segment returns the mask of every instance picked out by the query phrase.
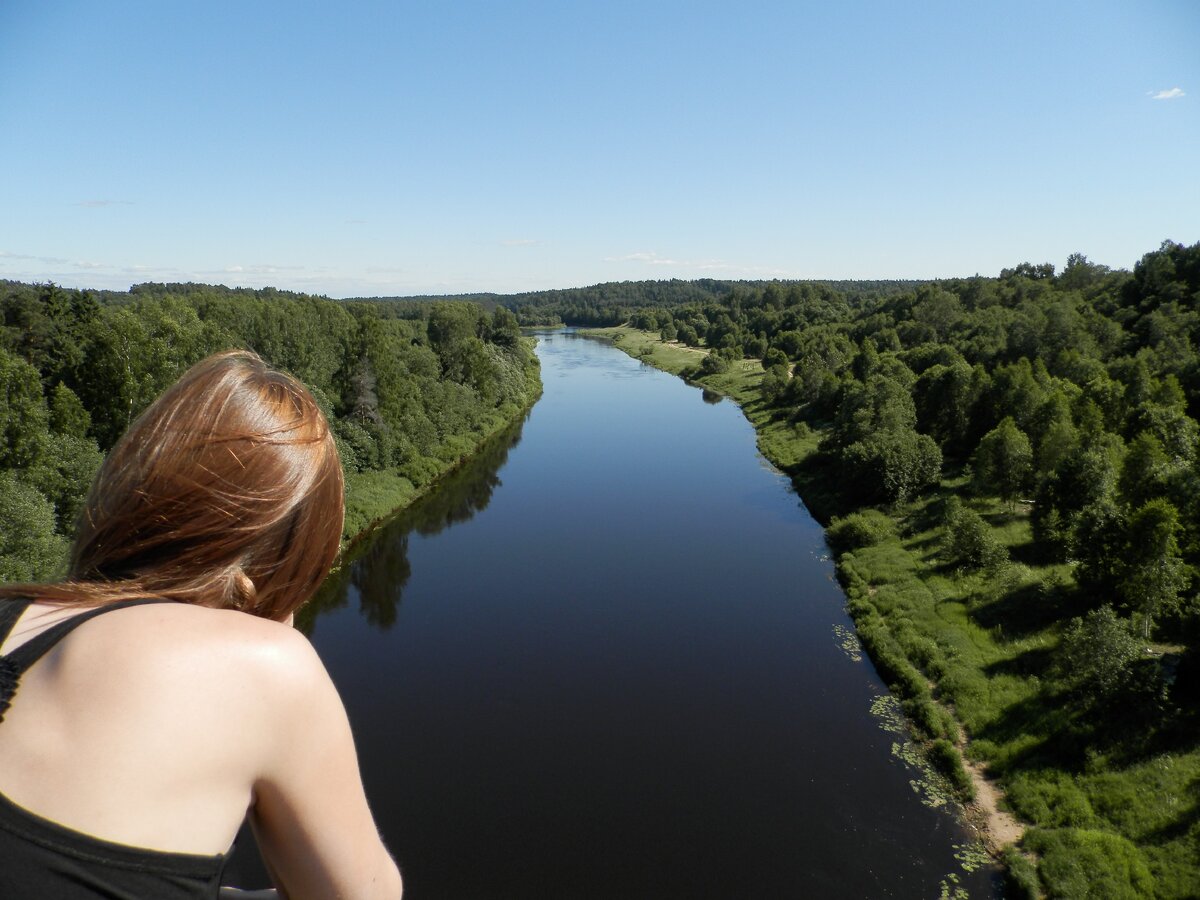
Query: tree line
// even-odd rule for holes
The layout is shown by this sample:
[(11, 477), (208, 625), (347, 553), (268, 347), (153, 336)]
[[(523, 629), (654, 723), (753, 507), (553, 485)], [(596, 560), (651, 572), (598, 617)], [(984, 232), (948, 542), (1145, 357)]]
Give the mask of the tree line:
[(238, 347), (255, 351), (272, 365), (295, 374), (309, 387), (331, 423), (346, 474), (388, 470), (421, 486), (475, 446), (481, 434), (515, 417), (540, 391), (536, 360), (512, 313), (501, 306), (488, 311), (475, 303), (349, 303), (270, 289), (258, 291), (198, 285), (139, 284), (126, 293), (65, 290), (54, 285), (3, 282), (0, 291), (0, 581), (47, 579), (61, 571), (74, 521), (103, 456), (136, 416), (191, 364), (216, 351)]
[[(945, 472), (968, 472), (969, 492), (1029, 506), (1039, 556), (1076, 562), (1081, 588), (1134, 618), (1144, 638), (1160, 626), (1171, 636), (1194, 636), (1200, 617), (1194, 576), (1200, 563), (1200, 476), (1197, 472), (1200, 400), (1200, 246), (1169, 243), (1142, 258), (1132, 272), (1110, 270), (1074, 253), (1061, 273), (1048, 264), (1023, 264), (992, 278), (952, 279), (865, 301), (815, 283), (735, 286), (719, 299), (667, 308), (643, 306), (629, 315), (633, 325), (708, 351), (696, 374), (722, 373), (737, 359), (762, 359), (762, 397), (776, 412), (823, 430), (822, 451), (836, 466), (845, 489), (858, 504), (901, 504), (937, 483)], [(994, 564), (994, 549), (954, 549), (965, 566)], [(952, 508), (958, 533), (971, 533), (969, 511)]]

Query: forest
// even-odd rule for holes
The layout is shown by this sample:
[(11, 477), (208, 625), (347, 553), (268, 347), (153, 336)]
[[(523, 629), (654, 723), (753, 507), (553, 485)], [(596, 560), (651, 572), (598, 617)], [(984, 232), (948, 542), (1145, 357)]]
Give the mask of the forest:
[[(491, 293), (414, 297), (369, 298), (373, 301), (409, 305), (414, 302), (469, 300), (490, 308), (501, 304), (516, 313), (521, 327), (552, 327), (566, 324), (578, 326), (613, 326), (628, 321), (632, 312), (652, 309), (667, 310), (721, 301), (735, 291), (764, 289), (770, 282), (727, 281), (708, 279), (689, 280), (672, 279), (600, 283), (594, 286), (512, 294)], [(812, 281), (802, 283), (812, 289), (832, 291), (854, 303), (915, 289), (921, 282), (897, 280), (857, 281)]]
[(1053, 265), (1023, 263), (992, 277), (950, 279), (855, 293), (818, 283), (733, 284), (708, 301), (621, 305), (625, 327), (608, 331), (627, 352), (737, 398), (758, 430), (761, 450), (792, 476), (805, 505), (824, 523), (860, 639), (948, 778), (968, 800), (975, 791), (963, 761), (998, 779), (1010, 807), (1028, 827), (1019, 846), (1004, 850), (1014, 896), (1191, 898), (1200, 895), (1200, 390), (1200, 247), (1166, 242), (1127, 271), (1109, 269), (1076, 252), (1060, 272)]
[(104, 454), (139, 413), (190, 365), (218, 349), (247, 348), (306, 383), (331, 421), (347, 481), (346, 540), (406, 503), (438, 476), (472, 454), (487, 436), (518, 419), (541, 392), (538, 366), (529, 341), (521, 336), (515, 315), (500, 306), (488, 312), (475, 303), (348, 303), (270, 289), (258, 291), (188, 284), (143, 284), (126, 293), (60, 289), (56, 286), (2, 282), (0, 294), (0, 581), (51, 579), (62, 572), (73, 523)]
[(1200, 893), (1200, 248), (1167, 242), (1126, 271), (1106, 268), (1074, 253), (1064, 266), (1022, 263), (995, 276), (915, 282), (637, 282), (532, 294), (336, 301), (289, 292), (175, 284), (141, 284), (124, 293), (0, 282), (0, 580), (48, 579), (61, 571), (72, 523), (103, 454), (143, 408), (191, 363), (220, 348), (247, 347), (306, 382), (332, 421), (348, 483), (346, 538), (397, 508), (520, 415), (540, 392), (537, 364), (521, 324), (607, 325), (625, 350), (737, 399), (757, 429), (761, 451), (791, 476), (804, 502), (824, 526), (862, 643), (950, 782), (969, 800), (974, 766), (997, 780), (1027, 831), (1004, 851), (1014, 896), (1186, 898)]

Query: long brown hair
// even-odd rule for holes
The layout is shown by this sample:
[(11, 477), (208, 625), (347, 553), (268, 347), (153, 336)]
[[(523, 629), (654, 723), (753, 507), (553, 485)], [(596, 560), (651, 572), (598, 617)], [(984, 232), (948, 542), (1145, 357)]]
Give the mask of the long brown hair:
[(307, 600), (328, 572), (338, 552), (343, 520), (343, 481), (339, 459), (328, 423), (308, 390), (297, 379), (269, 368), (258, 356), (245, 350), (215, 354), (193, 366), (139, 417), (109, 453), (95, 479), (79, 521), (66, 580), (48, 585), (5, 586), (0, 596), (22, 594), (56, 602), (90, 604), (144, 596), (164, 597), (208, 607), (240, 609), (258, 616), (282, 620)]

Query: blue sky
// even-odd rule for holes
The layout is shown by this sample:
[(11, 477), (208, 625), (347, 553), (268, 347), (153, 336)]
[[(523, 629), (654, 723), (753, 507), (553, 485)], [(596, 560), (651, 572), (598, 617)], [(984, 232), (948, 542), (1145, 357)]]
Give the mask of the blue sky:
[(118, 289), (143, 281), (192, 281), (305, 290), (334, 296), (533, 290), (641, 278), (914, 278), (996, 273), (1022, 261), (1063, 263), (1071, 251), (1115, 267), (1129, 267), (1164, 240), (1200, 241), (1200, 3), (1184, 0), (991, 2), (652, 2), (243, 2), (2, 0), (0, 24), (0, 278)]

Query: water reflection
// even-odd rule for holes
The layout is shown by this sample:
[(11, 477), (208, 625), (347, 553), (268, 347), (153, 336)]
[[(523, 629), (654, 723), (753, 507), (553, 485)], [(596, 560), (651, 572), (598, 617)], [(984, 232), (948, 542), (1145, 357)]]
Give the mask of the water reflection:
[(297, 627), (311, 636), (321, 615), (347, 606), (352, 590), (357, 595), (361, 616), (375, 628), (386, 631), (395, 623), (403, 594), (412, 572), (408, 556), (409, 535), (415, 532), (423, 536), (434, 535), (453, 525), (466, 522), (488, 506), (494, 491), (502, 484), (498, 473), (520, 440), (526, 417), (493, 437), (461, 468), (443, 477), (436, 488), (352, 549), (343, 565), (325, 581), (314, 598), (297, 614)]

